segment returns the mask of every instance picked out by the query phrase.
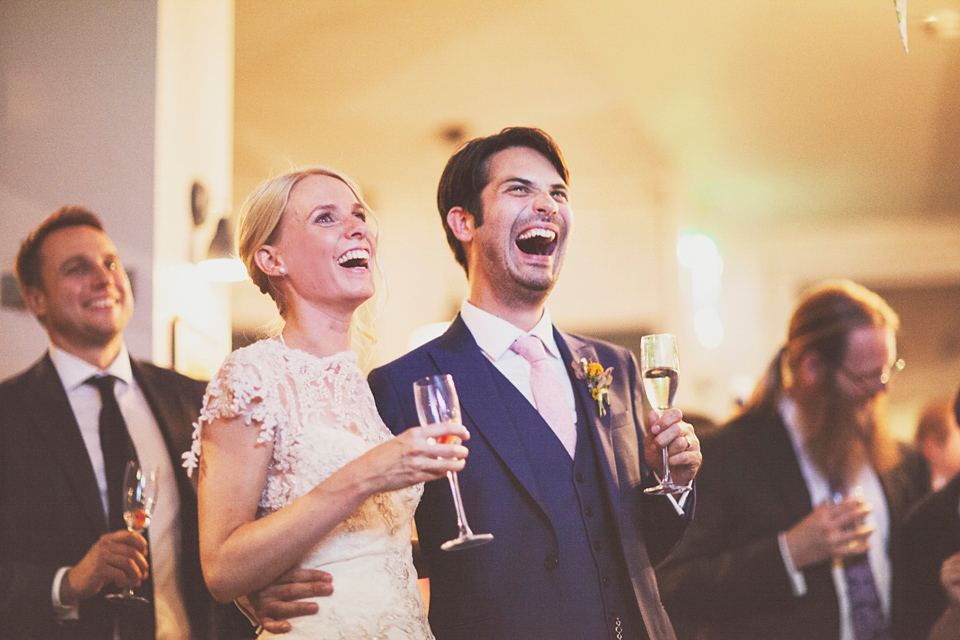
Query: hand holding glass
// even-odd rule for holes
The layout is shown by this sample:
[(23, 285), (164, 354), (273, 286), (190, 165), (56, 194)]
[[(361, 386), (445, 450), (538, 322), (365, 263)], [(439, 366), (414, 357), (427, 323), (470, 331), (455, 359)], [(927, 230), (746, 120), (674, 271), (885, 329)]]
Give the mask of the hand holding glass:
[[(661, 413), (673, 406), (673, 401), (678, 387), (679, 375), (679, 361), (675, 335), (670, 334), (654, 334), (641, 337), (641, 360), (640, 364), (644, 390), (649, 402), (654, 409)], [(645, 493), (657, 495), (674, 495), (681, 494), (689, 490), (687, 486), (678, 485), (672, 481), (668, 461), (668, 452), (666, 446), (662, 450), (664, 473), (661, 482), (656, 486), (645, 489)]]
[[(452, 375), (435, 375), (415, 381), (413, 386), (418, 417), (421, 426), (449, 422), (460, 424), (461, 418), (459, 402)], [(457, 537), (442, 544), (441, 550), (459, 550), (481, 545), (493, 539), (493, 534), (474, 534), (468, 525), (464, 510), (456, 472), (448, 471), (447, 476), (452, 492), (459, 533)], [(451, 435), (441, 438), (441, 443), (459, 443), (459, 438)]]
[[(149, 526), (157, 496), (157, 469), (153, 468), (145, 474), (136, 460), (132, 460), (127, 463), (124, 477), (123, 490), (124, 519), (129, 531), (141, 533)], [(126, 602), (134, 602), (149, 603), (149, 600), (135, 594), (131, 585), (124, 592), (108, 594), (105, 598)]]

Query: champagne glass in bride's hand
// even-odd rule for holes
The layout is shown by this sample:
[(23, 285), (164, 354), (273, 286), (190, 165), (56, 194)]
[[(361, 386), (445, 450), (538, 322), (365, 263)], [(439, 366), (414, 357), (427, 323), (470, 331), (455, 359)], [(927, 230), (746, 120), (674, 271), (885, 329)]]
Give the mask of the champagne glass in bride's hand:
[[(141, 533), (149, 526), (157, 496), (157, 467), (145, 472), (136, 460), (132, 460), (127, 463), (123, 485), (123, 498), (124, 520), (129, 531)], [(149, 603), (149, 600), (135, 594), (131, 585), (124, 592), (108, 594), (106, 598), (124, 602), (134, 602)]]
[[(654, 334), (641, 337), (641, 360), (640, 364), (644, 390), (651, 406), (661, 414), (671, 407), (678, 387), (679, 361), (675, 335), (669, 334)], [(645, 493), (659, 495), (675, 495), (685, 493), (689, 488), (673, 482), (670, 475), (667, 447), (662, 449), (664, 473), (660, 484), (646, 489)]]
[[(413, 385), (418, 418), (421, 426), (449, 422), (460, 424), (461, 418), (459, 402), (452, 375), (435, 375), (415, 381)], [(481, 545), (493, 539), (493, 534), (474, 534), (469, 527), (464, 510), (456, 472), (448, 471), (447, 475), (453, 498), (459, 532), (457, 537), (442, 544), (442, 550), (459, 550)], [(445, 435), (438, 440), (443, 444), (459, 444), (460, 439), (453, 435)]]

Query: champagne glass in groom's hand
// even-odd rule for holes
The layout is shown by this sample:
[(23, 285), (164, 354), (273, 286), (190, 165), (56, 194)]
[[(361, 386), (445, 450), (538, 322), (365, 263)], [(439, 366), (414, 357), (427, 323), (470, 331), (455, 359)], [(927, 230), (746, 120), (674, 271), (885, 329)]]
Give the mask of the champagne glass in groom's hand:
[[(652, 407), (661, 414), (673, 405), (673, 401), (678, 387), (679, 375), (679, 359), (675, 336), (670, 334), (654, 334), (641, 337), (641, 372), (645, 394)], [(681, 494), (689, 490), (689, 487), (677, 484), (672, 481), (669, 468), (667, 447), (663, 447), (662, 454), (664, 473), (661, 482), (656, 486), (645, 489), (645, 493), (658, 495)]]
[[(414, 382), (413, 386), (418, 417), (421, 426), (452, 422), (457, 424), (461, 422), (460, 406), (452, 376), (447, 374), (430, 376)], [(465, 549), (484, 544), (493, 539), (493, 534), (474, 534), (468, 525), (464, 511), (456, 472), (448, 471), (446, 475), (450, 485), (457, 517), (459, 533), (457, 537), (442, 544), (441, 550), (456, 550)], [(447, 435), (438, 439), (441, 444), (458, 444), (460, 439), (453, 435)]]

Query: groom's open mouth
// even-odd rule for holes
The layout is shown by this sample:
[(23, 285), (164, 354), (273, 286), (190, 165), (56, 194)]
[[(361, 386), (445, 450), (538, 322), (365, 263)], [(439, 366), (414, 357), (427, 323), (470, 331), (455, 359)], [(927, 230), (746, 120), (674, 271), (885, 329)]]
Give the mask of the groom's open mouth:
[(553, 254), (556, 249), (558, 236), (556, 232), (548, 229), (540, 228), (532, 228), (523, 232), (516, 238), (515, 243), (518, 249), (525, 254), (530, 255), (549, 256)]

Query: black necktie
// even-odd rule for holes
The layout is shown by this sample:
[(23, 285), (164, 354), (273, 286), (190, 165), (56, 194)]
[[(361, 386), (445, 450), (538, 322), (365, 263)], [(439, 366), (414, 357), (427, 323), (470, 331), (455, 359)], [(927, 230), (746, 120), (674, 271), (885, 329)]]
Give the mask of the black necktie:
[[(108, 527), (110, 531), (125, 529), (123, 495), (123, 483), (127, 463), (132, 460), (138, 461), (137, 454), (118, 404), (114, 390), (116, 377), (110, 375), (89, 377), (85, 382), (97, 388), (101, 399), (101, 409), (99, 419), (99, 434), (107, 483)], [(119, 633), (122, 640), (153, 637), (154, 632), (154, 613), (152, 604), (147, 606), (119, 606)], [(153, 602), (152, 580), (149, 576), (135, 592)]]
[(107, 487), (108, 522), (110, 531), (126, 528), (123, 517), (123, 481), (127, 463), (131, 460), (137, 460), (137, 455), (115, 396), (114, 385), (116, 378), (110, 375), (90, 377), (86, 382), (98, 389), (102, 404), (99, 419), (99, 436), (104, 462)]

